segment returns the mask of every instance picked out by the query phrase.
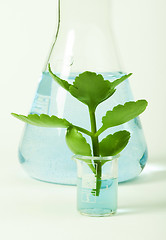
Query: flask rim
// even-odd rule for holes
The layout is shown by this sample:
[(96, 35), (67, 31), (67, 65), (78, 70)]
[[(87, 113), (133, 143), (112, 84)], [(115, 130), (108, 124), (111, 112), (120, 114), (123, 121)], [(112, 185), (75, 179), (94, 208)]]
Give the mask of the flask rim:
[(106, 156), (102, 157), (98, 156), (100, 157), (92, 156), (77, 155), (73, 155), (72, 158), (73, 160), (88, 161), (86, 160), (99, 161), (110, 161), (117, 160), (120, 156), (120, 154), (118, 154), (114, 156)]

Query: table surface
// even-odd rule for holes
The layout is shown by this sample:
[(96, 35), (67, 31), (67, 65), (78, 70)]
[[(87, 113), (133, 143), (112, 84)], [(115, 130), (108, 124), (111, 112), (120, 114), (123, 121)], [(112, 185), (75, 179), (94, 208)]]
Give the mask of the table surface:
[(162, 240), (166, 240), (166, 159), (162, 157), (158, 159), (150, 159), (145, 169), (141, 175), (132, 181), (119, 184), (118, 197), (118, 211), (116, 215), (109, 217), (102, 218), (81, 216), (76, 209), (76, 187), (70, 186), (65, 186), (41, 182), (30, 178), (17, 163), (17, 158), (13, 161), (6, 159), (6, 164), (3, 164), (0, 174), (0, 184), (1, 188), (0, 195), (0, 239), (5, 240), (17, 239), (18, 240), (40, 240), (44, 239), (69, 240), (80, 240), (84, 239), (89, 240), (93, 239), (97, 240), (108, 237), (110, 239), (118, 240), (122, 239), (127, 240), (135, 240), (139, 239), (154, 240), (158, 239)]

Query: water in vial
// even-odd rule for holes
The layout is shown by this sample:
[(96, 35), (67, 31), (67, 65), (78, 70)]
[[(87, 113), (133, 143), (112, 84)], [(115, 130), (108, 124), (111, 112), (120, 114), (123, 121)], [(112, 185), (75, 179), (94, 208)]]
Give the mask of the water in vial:
[(94, 216), (107, 215), (109, 215), (116, 212), (117, 208), (117, 188), (118, 182), (117, 178), (104, 180), (101, 180), (101, 186), (99, 196), (96, 196), (95, 193), (94, 189), (90, 188), (88, 185), (86, 186), (81, 178), (78, 178), (77, 187), (78, 188), (77, 195), (77, 208), (82, 214)]

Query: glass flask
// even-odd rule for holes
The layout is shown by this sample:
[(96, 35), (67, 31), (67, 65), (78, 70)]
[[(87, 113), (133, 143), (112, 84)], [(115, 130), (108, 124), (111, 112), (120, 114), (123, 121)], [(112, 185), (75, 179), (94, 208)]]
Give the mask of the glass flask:
[[(77, 209), (81, 214), (89, 216), (109, 216), (116, 213), (117, 207), (118, 180), (118, 156), (110, 157), (88, 157), (84, 156), (74, 155), (73, 158), (77, 164)], [(101, 170), (101, 174), (97, 177), (96, 171), (98, 167), (98, 163), (102, 165)]]
[[(89, 129), (90, 127), (90, 121), (86, 105), (78, 101), (53, 81), (48, 72), (48, 63), (50, 63), (52, 71), (57, 75), (71, 83), (79, 73), (86, 71), (91, 71), (102, 74), (106, 80), (112, 81), (124, 75), (118, 59), (110, 22), (110, 0), (59, 0), (58, 5), (58, 23), (57, 32), (42, 74), (30, 113), (55, 115), (61, 118), (65, 118), (74, 124)], [(76, 185), (76, 163), (71, 160), (72, 153), (68, 148), (65, 142), (65, 129), (41, 128), (27, 124), (25, 128), (19, 148), (19, 156), (20, 162), (29, 175), (40, 180), (54, 183)], [(100, 140), (110, 133), (120, 130), (127, 129), (131, 134), (131, 138), (129, 143), (126, 148), (122, 151), (119, 160), (119, 182), (125, 181), (133, 178), (139, 175), (146, 163), (147, 159), (147, 148), (139, 118), (137, 118), (125, 124), (109, 129), (100, 135), (99, 140)], [(118, 89), (114, 95), (103, 103), (99, 105), (96, 111), (97, 127), (100, 128), (102, 117), (115, 106), (119, 104), (124, 104), (124, 102), (133, 100), (132, 94), (128, 79), (118, 86)]]

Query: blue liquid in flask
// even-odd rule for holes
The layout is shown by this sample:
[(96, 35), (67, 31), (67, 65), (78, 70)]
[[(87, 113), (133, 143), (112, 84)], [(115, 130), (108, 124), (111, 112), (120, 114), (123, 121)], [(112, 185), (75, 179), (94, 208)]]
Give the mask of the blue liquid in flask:
[[(75, 185), (77, 180), (76, 167), (75, 161), (71, 160), (72, 153), (68, 148), (65, 141), (65, 137), (66, 129), (46, 128), (38, 127), (26, 124), (22, 139), (19, 148), (19, 156), (20, 162), (27, 173), (32, 177), (36, 179), (48, 182), (71, 185)], [(80, 102), (68, 93), (56, 83), (53, 81), (48, 72), (43, 72), (32, 106), (30, 113), (41, 114), (55, 115), (62, 118), (66, 118), (70, 122), (78, 126), (90, 129), (90, 124), (87, 106)], [(139, 175), (146, 163), (147, 159), (147, 148), (139, 118), (138, 117), (120, 126), (111, 128), (107, 130), (99, 136), (99, 141), (107, 135), (116, 131), (127, 129), (131, 134), (131, 138), (126, 148), (121, 153), (119, 160), (119, 182), (127, 181)], [(97, 124), (98, 130), (101, 126), (102, 116), (104, 116), (108, 110), (110, 110), (115, 106), (119, 104), (123, 104), (127, 101), (132, 101), (133, 98), (128, 80), (126, 80), (120, 85), (114, 95), (104, 102), (99, 105), (96, 111)], [(120, 77), (125, 74), (118, 72), (114, 72), (112, 73), (101, 73), (105, 79), (112, 81)], [(75, 78), (78, 74), (72, 74), (67, 80), (72, 83)], [(89, 137), (85, 136), (88, 142), (90, 143)]]

